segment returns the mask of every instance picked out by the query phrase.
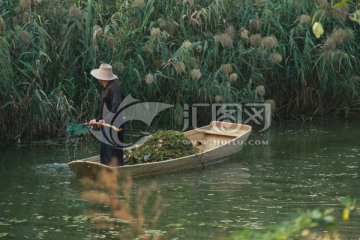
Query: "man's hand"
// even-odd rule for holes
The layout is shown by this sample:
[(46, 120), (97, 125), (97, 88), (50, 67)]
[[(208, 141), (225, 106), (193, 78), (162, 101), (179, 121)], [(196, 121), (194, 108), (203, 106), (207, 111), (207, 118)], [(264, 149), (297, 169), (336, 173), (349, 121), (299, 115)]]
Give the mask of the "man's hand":
[(92, 126), (97, 122), (96, 119), (92, 119), (89, 123), (90, 126)]
[[(90, 126), (96, 125), (96, 123), (97, 123), (96, 119), (92, 119), (89, 123)], [(98, 123), (104, 123), (106, 122), (102, 119), (98, 121)]]

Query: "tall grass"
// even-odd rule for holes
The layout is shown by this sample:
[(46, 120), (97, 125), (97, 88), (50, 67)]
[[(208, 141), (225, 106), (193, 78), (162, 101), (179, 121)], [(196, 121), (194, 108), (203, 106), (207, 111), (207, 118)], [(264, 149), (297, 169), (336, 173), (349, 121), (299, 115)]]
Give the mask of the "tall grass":
[[(273, 98), (278, 106), (277, 111), (279, 117), (304, 119), (322, 117), (346, 116), (352, 112), (359, 113), (360, 98), (359, 37), (359, 26), (338, 14), (325, 14), (326, 35), (317, 40), (311, 32), (311, 16), (316, 10), (316, 4), (310, 0), (297, 1), (247, 0), (216, 0), (182, 1), (178, 0), (164, 1), (155, 0), (101, 1), (25, 1), (1, 1), (0, 6), (0, 93), (0, 142), (10, 142), (19, 138), (53, 136), (60, 134), (68, 120), (85, 121), (96, 115), (100, 92), (96, 82), (88, 73), (102, 62), (112, 63), (115, 72), (120, 78), (124, 92), (144, 101), (161, 101), (175, 104), (177, 113), (185, 103), (240, 102), (264, 101)], [(257, 93), (256, 88), (261, 85), (265, 87), (265, 95)], [(353, 11), (354, 6), (350, 5), (346, 11)]]

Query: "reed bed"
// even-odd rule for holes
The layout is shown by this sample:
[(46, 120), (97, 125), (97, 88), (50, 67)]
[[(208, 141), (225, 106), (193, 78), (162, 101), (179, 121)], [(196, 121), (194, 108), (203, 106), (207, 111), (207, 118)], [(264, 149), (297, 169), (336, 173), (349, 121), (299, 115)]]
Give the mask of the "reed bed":
[[(171, 0), (167, 1), (153, 0), (120, 0), (34, 1), (29, 0), (11, 1), (2, 0), (0, 6), (0, 142), (12, 142), (18, 139), (54, 136), (64, 133), (65, 125), (69, 120), (78, 121), (88, 120), (96, 114), (100, 91), (98, 84), (88, 73), (104, 61), (113, 65), (115, 73), (119, 75), (125, 93), (144, 101), (159, 101), (174, 104), (175, 113), (165, 117), (166, 121), (177, 126), (181, 121), (172, 119), (181, 112), (183, 104), (223, 102), (237, 102), (241, 103), (270, 101), (276, 103), (276, 117), (306, 119), (346, 116), (352, 113), (360, 113), (360, 49), (359, 45), (360, 27), (338, 12), (324, 14), (323, 24), (327, 33), (318, 40), (311, 33), (311, 17), (317, 9), (313, 0), (294, 1), (256, 0), (194, 0)], [(341, 11), (353, 12), (355, 7), (350, 4)]]

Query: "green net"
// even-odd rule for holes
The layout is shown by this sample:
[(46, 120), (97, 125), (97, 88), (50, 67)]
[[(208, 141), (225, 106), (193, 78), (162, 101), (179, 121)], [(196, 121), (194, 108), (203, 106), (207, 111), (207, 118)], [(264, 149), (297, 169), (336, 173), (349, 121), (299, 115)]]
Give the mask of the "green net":
[(67, 132), (70, 137), (85, 135), (85, 134), (89, 133), (91, 128), (88, 126), (81, 123), (68, 123), (67, 126)]

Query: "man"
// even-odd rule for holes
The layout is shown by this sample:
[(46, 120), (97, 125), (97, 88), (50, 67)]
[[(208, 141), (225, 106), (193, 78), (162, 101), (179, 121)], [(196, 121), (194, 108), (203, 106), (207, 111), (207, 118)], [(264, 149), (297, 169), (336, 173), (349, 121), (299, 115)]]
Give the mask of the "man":
[[(96, 122), (104, 123), (106, 119), (112, 121), (112, 119), (108, 119), (107, 116), (103, 116), (104, 110), (105, 105), (110, 112), (111, 113), (116, 114), (119, 106), (122, 100), (122, 92), (120, 86), (114, 80), (118, 78), (117, 76), (113, 74), (111, 65), (107, 64), (101, 64), (99, 68), (92, 70), (90, 74), (97, 79), (101, 86), (104, 87), (100, 103), (99, 115), (97, 118), (90, 121), (90, 125), (92, 125)], [(112, 146), (105, 143), (101, 141), (100, 150), (100, 163), (107, 165), (116, 166), (123, 165), (124, 162), (123, 157), (123, 149), (119, 146)], [(124, 131), (124, 125), (119, 127), (123, 129), (117, 134), (118, 139), (123, 143)], [(104, 131), (104, 127), (100, 127), (105, 140), (106, 139), (112, 136), (107, 136), (108, 131)]]

